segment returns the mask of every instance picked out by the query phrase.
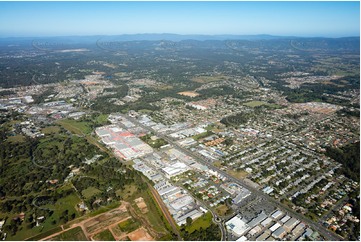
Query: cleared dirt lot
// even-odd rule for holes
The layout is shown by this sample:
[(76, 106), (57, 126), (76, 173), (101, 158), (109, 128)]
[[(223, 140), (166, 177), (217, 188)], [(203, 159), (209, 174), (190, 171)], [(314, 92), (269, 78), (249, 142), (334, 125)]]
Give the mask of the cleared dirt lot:
[(143, 227), (140, 228), (126, 235), (133, 241), (152, 241), (154, 240), (147, 232)]

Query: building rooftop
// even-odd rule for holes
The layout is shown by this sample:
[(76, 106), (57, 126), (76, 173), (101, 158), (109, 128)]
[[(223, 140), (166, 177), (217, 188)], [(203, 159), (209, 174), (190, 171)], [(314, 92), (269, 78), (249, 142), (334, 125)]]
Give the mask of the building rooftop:
[(242, 219), (240, 215), (237, 215), (225, 223), (227, 229), (231, 231), (236, 235), (239, 236), (243, 235), (243, 233), (247, 231), (249, 228), (248, 224), (243, 220)]

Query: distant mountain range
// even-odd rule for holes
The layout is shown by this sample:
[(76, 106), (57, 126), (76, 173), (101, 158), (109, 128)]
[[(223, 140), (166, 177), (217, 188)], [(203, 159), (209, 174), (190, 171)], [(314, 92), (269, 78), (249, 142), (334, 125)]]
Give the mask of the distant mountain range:
[[(199, 41), (212, 40), (260, 40), (285, 39), (343, 39), (341, 38), (312, 37), (283, 36), (277, 36), (264, 34), (256, 35), (185, 35), (165, 33), (163, 34), (134, 34), (112, 35), (104, 35), (82, 36), (65, 36), (43, 37), (14, 37), (0, 38), (0, 42), (25, 41), (40, 40), (66, 40), (67, 42), (80, 43), (88, 43), (96, 41), (100, 39), (105, 39), (109, 41), (113, 40), (120, 41), (160, 41), (164, 40), (169, 41), (195, 40)], [(345, 38), (361, 38), (359, 37), (342, 37)]]
[(334, 51), (360, 51), (360, 37), (327, 38), (319, 37), (276, 36), (263, 34), (261, 35), (189, 35), (167, 34), (133, 34), (131, 35), (118, 35), (72, 36), (46, 37), (22, 37), (0, 38), (0, 47), (10, 50), (22, 49), (54, 50), (87, 48), (88, 49), (98, 48), (108, 50), (127, 49), (132, 48), (139, 49), (153, 49), (157, 50), (164, 49), (176, 49), (180, 50), (190, 48), (222, 48), (225, 46), (235, 50), (244, 50), (252, 48), (262, 48), (259, 50), (273, 49), (282, 48), (280, 49), (291, 48), (306, 51), (317, 51), (321, 50)]

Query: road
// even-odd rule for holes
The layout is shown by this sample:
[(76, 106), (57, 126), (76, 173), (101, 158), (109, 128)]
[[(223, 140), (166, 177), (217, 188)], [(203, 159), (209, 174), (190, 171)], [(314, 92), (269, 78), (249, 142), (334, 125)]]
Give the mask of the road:
[(261, 191), (254, 188), (250, 186), (243, 181), (235, 178), (231, 176), (227, 173), (214, 166), (210, 162), (205, 162), (201, 156), (197, 154), (191, 152), (183, 147), (179, 145), (174, 141), (164, 135), (160, 134), (151, 128), (144, 125), (139, 122), (135, 119), (127, 115), (124, 116), (135, 124), (151, 132), (156, 133), (157, 136), (165, 140), (174, 147), (178, 149), (189, 156), (193, 158), (200, 163), (209, 167), (225, 177), (229, 180), (244, 187), (256, 195), (260, 197), (264, 198), (269, 202), (282, 209), (286, 211), (295, 218), (303, 221), (310, 225), (318, 231), (325, 236), (326, 240), (337, 241), (344, 240), (342, 237), (332, 232), (321, 225), (295, 212), (275, 199), (267, 195)]

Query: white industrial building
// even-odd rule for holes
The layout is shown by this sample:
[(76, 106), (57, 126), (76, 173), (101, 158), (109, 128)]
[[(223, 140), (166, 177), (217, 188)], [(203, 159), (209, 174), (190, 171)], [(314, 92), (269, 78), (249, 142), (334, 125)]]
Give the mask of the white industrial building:
[(246, 222), (247, 221), (242, 220), (242, 218), (240, 214), (238, 214), (231, 219), (225, 223), (227, 230), (229, 230), (234, 235), (238, 237), (241, 236), (250, 228)]

